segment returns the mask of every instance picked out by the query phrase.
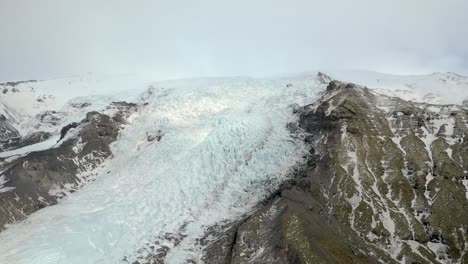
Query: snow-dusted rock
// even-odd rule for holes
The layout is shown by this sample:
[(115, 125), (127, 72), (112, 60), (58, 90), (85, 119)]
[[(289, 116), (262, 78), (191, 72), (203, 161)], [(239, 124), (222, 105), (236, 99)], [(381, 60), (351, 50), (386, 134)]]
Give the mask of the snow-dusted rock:
[(468, 191), (465, 186), (468, 164), (468, 147), (465, 139), (468, 135), (468, 111), (453, 105), (437, 105), (409, 102), (398, 98), (381, 95), (364, 87), (333, 81), (327, 89), (327, 94), (316, 103), (305, 107), (300, 114), (300, 126), (311, 135), (305, 139), (312, 146), (306, 166), (297, 173), (292, 184), (282, 186), (275, 197), (240, 224), (236, 222), (223, 228), (229, 233), (219, 232), (205, 250), (204, 259), (207, 263), (378, 263), (466, 263), (467, 257)]
[[(13, 223), (42, 208), (57, 203), (59, 199), (75, 191), (95, 178), (97, 169), (102, 165), (104, 161), (112, 155), (109, 145), (116, 140), (125, 118), (136, 111), (136, 105), (120, 103), (113, 104), (108, 108), (116, 108), (112, 115), (108, 115), (97, 112), (89, 112), (81, 122), (68, 125), (62, 129), (60, 138), (42, 133), (33, 134), (19, 142), (26, 145), (15, 150), (0, 153), (2, 185), (0, 195), (0, 229), (4, 229), (6, 224)], [(46, 142), (49, 138), (53, 140), (49, 146), (45, 145), (45, 149), (32, 147)]]

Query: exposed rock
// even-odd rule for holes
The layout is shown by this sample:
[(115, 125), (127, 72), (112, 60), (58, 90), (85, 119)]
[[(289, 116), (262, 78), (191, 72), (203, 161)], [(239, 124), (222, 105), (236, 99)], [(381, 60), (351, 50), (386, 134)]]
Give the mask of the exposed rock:
[(63, 127), (62, 128), (60, 132), (60, 140), (64, 138), (65, 136), (70, 130), (75, 128), (78, 127), (79, 123), (77, 122), (73, 122)]
[(71, 105), (72, 107), (80, 109), (85, 108), (91, 106), (91, 104), (86, 102), (82, 103), (71, 103)]
[[(79, 123), (70, 124), (61, 130), (61, 143), (58, 147), (38, 152), (32, 152), (25, 156), (16, 158), (11, 161), (1, 165), (3, 170), (1, 174), (7, 182), (0, 189), (8, 190), (0, 193), (0, 229), (4, 229), (4, 225), (23, 219), (26, 216), (46, 206), (57, 203), (59, 199), (68, 193), (72, 192), (96, 176), (93, 172), (104, 160), (112, 155), (109, 144), (116, 140), (123, 123), (117, 121), (137, 110), (136, 108), (122, 106), (113, 114), (119, 114), (121, 118), (117, 119), (112, 116), (96, 112), (89, 112), (84, 120)], [(46, 134), (31, 135), (28, 140), (34, 140), (46, 136)]]
[(159, 130), (154, 133), (147, 132), (146, 135), (148, 143), (149, 142), (155, 141), (156, 140), (158, 142), (162, 139), (163, 135), (164, 135), (161, 130)]
[(34, 144), (39, 143), (48, 139), (52, 136), (49, 132), (38, 131), (40, 132), (34, 132), (30, 134), (23, 137), (19, 137), (19, 133), (17, 138), (7, 141), (9, 142), (4, 142), (1, 146), (1, 148), (5, 151), (21, 148), (30, 145)]
[[(236, 222), (225, 225), (221, 227), (217, 226), (211, 228), (207, 233), (206, 237), (202, 238), (200, 242), (204, 246), (208, 245), (209, 246), (205, 249), (205, 253), (202, 259), (204, 263), (213, 263), (226, 264), (231, 263), (231, 260), (236, 243), (239, 227), (248, 219), (242, 219)], [(217, 238), (215, 242), (211, 241), (206, 241), (208, 236), (214, 236)]]
[(339, 89), (343, 86), (343, 83), (339, 81), (335, 80), (331, 82), (330, 82), (326, 89), (327, 92), (330, 92), (335, 91)]
[(7, 86), (14, 87), (20, 85), (18, 84), (31, 83), (37, 82), (37, 80), (27, 80), (25, 81), (12, 81), (1, 83), (0, 82), (0, 86)]
[(41, 131), (39, 132), (35, 132), (21, 138), (20, 143), (20, 147), (21, 147), (34, 144), (39, 143), (48, 139), (52, 136), (49, 132), (45, 132)]
[(296, 114), (303, 111), (304, 107), (297, 104), (292, 104), (287, 107), (290, 108), (294, 114)]
[(462, 103), (463, 108), (464, 107), (468, 107), (468, 98), (466, 101), (465, 99)]
[(135, 103), (121, 102), (113, 102), (106, 108), (113, 113), (112, 117), (115, 121), (123, 124), (127, 123), (127, 119), (130, 113), (132, 113), (137, 110), (137, 106)]
[(5, 115), (1, 114), (0, 115), (0, 151), (4, 151), (8, 148), (7, 146), (8, 144), (12, 144), (18, 142), (21, 136), (17, 129), (11, 124)]
[(321, 72), (318, 72), (317, 75), (319, 78), (320, 82), (324, 83), (328, 83), (332, 81), (332, 78), (326, 74)]
[[(468, 225), (468, 204), (467, 191), (463, 185), (468, 169), (468, 111), (460, 107), (418, 104), (380, 95), (360, 86), (333, 81), (329, 85), (323, 99), (314, 105), (306, 106), (300, 114), (299, 126), (311, 135), (304, 139), (311, 146), (310, 157), (304, 169), (287, 185), (241, 225), (230, 231), (235, 234), (213, 242), (204, 251), (207, 259), (223, 260), (219, 263), (444, 263), (467, 263)], [(218, 245), (230, 245), (233, 250), (220, 250)], [(433, 251), (434, 246), (442, 250)]]
[(40, 114), (37, 114), (36, 116), (39, 122), (37, 123), (35, 129), (39, 128), (39, 126), (58, 126), (64, 118), (65, 114), (60, 112), (54, 111), (47, 111)]

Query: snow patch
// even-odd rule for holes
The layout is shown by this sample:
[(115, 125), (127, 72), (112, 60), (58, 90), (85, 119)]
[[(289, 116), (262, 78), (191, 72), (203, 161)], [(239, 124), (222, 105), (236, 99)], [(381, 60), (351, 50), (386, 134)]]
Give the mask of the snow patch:
[(462, 182), (465, 188), (466, 192), (466, 197), (468, 200), (468, 180), (465, 176), (465, 179), (462, 180)]
[(448, 148), (445, 150), (449, 157), (452, 159), (452, 149), (450, 148)]
[(8, 181), (4, 175), (0, 175), (0, 193), (4, 193), (12, 190), (16, 188), (14, 187), (5, 187), (4, 184), (6, 184), (9, 180)]
[(446, 253), (448, 246), (441, 243), (427, 242), (427, 247), (433, 252), (434, 252), (439, 260), (448, 259), (446, 255)]
[(57, 141), (59, 140), (60, 136), (61, 135), (55, 135), (44, 141), (34, 144), (10, 151), (0, 152), (0, 158), (7, 158), (12, 156), (25, 155), (31, 152), (34, 152), (41, 151), (55, 147), (57, 147)]

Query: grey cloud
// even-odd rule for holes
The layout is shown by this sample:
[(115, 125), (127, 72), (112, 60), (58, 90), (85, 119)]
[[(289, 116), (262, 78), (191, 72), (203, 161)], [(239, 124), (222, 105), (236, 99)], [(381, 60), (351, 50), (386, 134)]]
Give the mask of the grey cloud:
[(233, 75), (265, 75), (328, 68), (342, 68), (365, 69), (396, 73), (419, 73), (437, 71), (453, 71), (468, 75), (468, 15), (468, 2), (461, 0), (357, 0), (353, 1), (343, 0), (322, 1), (310, 0), (256, 0), (221, 1), (217, 0), (184, 1), (180, 0), (151, 1), (95, 0), (66, 1), (60, 0), (0, 0), (0, 79), (47, 78), (87, 72), (118, 73), (151, 72), (160, 78), (172, 78), (194, 76)]

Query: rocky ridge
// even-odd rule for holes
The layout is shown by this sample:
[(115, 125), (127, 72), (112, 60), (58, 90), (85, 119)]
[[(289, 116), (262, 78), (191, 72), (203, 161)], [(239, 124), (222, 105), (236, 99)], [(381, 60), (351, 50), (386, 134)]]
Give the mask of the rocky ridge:
[[(137, 105), (124, 102), (114, 102), (103, 112), (90, 111), (81, 122), (70, 124), (62, 128), (60, 139), (54, 147), (42, 151), (32, 152), (25, 155), (19, 155), (0, 159), (0, 230), (5, 228), (7, 224), (13, 223), (42, 208), (57, 203), (61, 198), (78, 189), (83, 185), (94, 179), (100, 166), (112, 155), (110, 144), (117, 140), (120, 130), (124, 128), (128, 117), (137, 110)], [(30, 137), (21, 140), (24, 144), (36, 142), (44, 137), (44, 133), (38, 133)]]
[(468, 169), (468, 110), (456, 105), (435, 105), (409, 102), (398, 98), (385, 96), (361, 86), (332, 81), (321, 99), (316, 104), (305, 106), (299, 113), (299, 127), (309, 134), (305, 139), (310, 145), (309, 162), (276, 195), (251, 215), (237, 222), (223, 226), (217, 230), (216, 238), (205, 248), (203, 259), (204, 263), (467, 263), (468, 221), (467, 173)]

